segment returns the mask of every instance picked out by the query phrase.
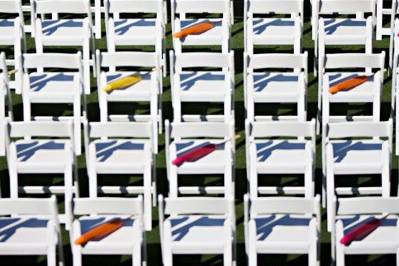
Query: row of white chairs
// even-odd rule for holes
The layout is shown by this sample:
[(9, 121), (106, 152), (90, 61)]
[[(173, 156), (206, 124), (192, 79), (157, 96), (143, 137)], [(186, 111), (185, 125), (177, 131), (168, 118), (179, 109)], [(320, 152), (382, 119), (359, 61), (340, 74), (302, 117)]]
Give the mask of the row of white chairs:
[[(188, 254), (214, 254), (223, 256), (223, 265), (227, 266), (236, 265), (234, 200), (230, 198), (188, 197), (172, 198), (159, 196), (159, 223), (163, 266), (173, 266), (173, 256)], [(258, 254), (306, 254), (308, 258), (308, 265), (320, 265), (320, 235), (321, 221), (319, 197), (309, 198), (285, 197), (252, 198), (245, 194), (244, 199), (244, 224), (245, 246), (249, 266), (256, 266)], [(66, 202), (71, 213), (68, 223), (70, 228), (69, 236), (74, 266), (82, 265), (82, 255), (125, 255), (132, 256), (132, 266), (146, 265), (147, 260), (144, 224), (143, 200), (140, 196), (136, 198), (76, 198)], [(399, 251), (398, 230), (399, 199), (395, 197), (382, 198), (365, 197), (338, 199), (334, 198), (333, 229), (331, 234), (332, 262), (341, 266), (345, 265), (345, 256), (360, 254), (393, 254), (399, 257)], [(54, 196), (47, 199), (0, 199), (0, 221), (5, 224), (2, 229), (2, 237), (0, 243), (0, 255), (47, 255), (47, 265), (64, 265), (61, 229), (58, 219), (56, 200)], [(77, 245), (73, 241), (96, 225), (116, 218), (122, 219), (122, 227), (103, 239), (89, 242), (83, 246)], [(340, 239), (353, 228), (374, 218), (382, 217), (385, 213), (389, 213), (382, 223), (370, 236), (346, 246), (339, 243)]]

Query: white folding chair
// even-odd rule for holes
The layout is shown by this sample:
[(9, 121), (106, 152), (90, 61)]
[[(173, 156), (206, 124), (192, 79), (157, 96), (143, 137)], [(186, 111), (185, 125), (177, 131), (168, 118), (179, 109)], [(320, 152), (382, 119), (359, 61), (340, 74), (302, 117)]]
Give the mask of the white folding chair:
[[(23, 102), (23, 115), (24, 121), (28, 121), (35, 120), (39, 121), (48, 120), (72, 120), (74, 125), (74, 134), (76, 155), (81, 155), (81, 122), (86, 116), (86, 105), (83, 84), (83, 75), (81, 53), (75, 54), (45, 53), (27, 54), (23, 54), (21, 58), (21, 64), (20, 69), (17, 74), (21, 80), (20, 83), (23, 84), (22, 96)], [(32, 115), (32, 104), (71, 104), (73, 109), (72, 116), (56, 116), (50, 112), (48, 114), (38, 116)], [(83, 95), (83, 101), (80, 99)]]
[[(322, 57), (319, 67), (319, 78), (318, 107), (319, 122), (323, 126), (327, 123), (352, 120), (373, 121), (380, 121), (380, 108), (381, 94), (383, 86), (384, 72), (385, 52), (378, 54), (347, 53), (335, 54), (328, 54)], [(330, 113), (330, 103), (372, 103), (372, 115), (360, 115), (348, 117), (347, 115), (335, 115)], [(353, 78), (360, 75), (364, 75), (368, 76), (368, 80), (364, 83), (348, 91), (342, 91), (332, 95), (329, 91), (329, 87)]]
[[(259, 105), (265, 106), (269, 103), (296, 104), (297, 110), (296, 115), (279, 115), (277, 119), (284, 119), (305, 121), (307, 116), (306, 105), (308, 67), (307, 66), (307, 52), (300, 54), (244, 54), (244, 95), (247, 111), (247, 118), (252, 121), (257, 121), (266, 119), (270, 120), (272, 116), (264, 115), (256, 115), (255, 110), (255, 105)], [(279, 69), (278, 71), (269, 69)]]
[(320, 235), (321, 231), (320, 196), (307, 198), (285, 197), (251, 198), (246, 194), (244, 197), (244, 224), (245, 244), (248, 261), (248, 266), (257, 266), (257, 254), (308, 254), (308, 266), (315, 266), (320, 265)]
[[(115, 52), (117, 47), (130, 46), (153, 46), (155, 51), (160, 58), (159, 60), (162, 64), (164, 68), (164, 74), (166, 74), (165, 39), (165, 29), (167, 21), (166, 6), (166, 2), (163, 0), (151, 0), (147, 1), (137, 0), (105, 0), (105, 16), (107, 36), (107, 46), (109, 52)], [(132, 14), (136, 16), (136, 18), (131, 18)]]
[[(329, 216), (334, 211), (332, 203), (334, 196), (349, 195), (381, 195), (387, 198), (390, 194), (390, 175), (391, 163), (392, 141), (392, 120), (384, 122), (343, 122), (331, 123), (327, 125), (326, 144), (325, 152), (322, 156), (325, 169), (325, 180), (323, 180), (323, 196), (326, 197), (327, 209)], [(354, 185), (347, 187), (337, 187), (335, 184), (339, 177), (342, 179), (342, 175), (378, 175), (381, 179), (381, 186), (360, 186)], [(328, 231), (332, 230), (333, 220), (328, 218)]]
[[(82, 266), (82, 255), (128, 255), (132, 256), (132, 266), (140, 266), (145, 265), (142, 260), (146, 261), (145, 246), (145, 236), (143, 226), (143, 201), (141, 195), (137, 198), (74, 198), (73, 205), (70, 209), (74, 212), (71, 214), (70, 227), (70, 237), (73, 260), (73, 266)], [(103, 238), (95, 241), (90, 241), (83, 247), (72, 242), (86, 232), (98, 225), (117, 218), (122, 219), (122, 227)]]
[[(332, 1), (328, 0), (312, 0), (312, 17), (311, 21), (312, 27), (312, 39), (314, 40), (315, 48), (315, 75), (317, 67), (316, 63), (320, 64), (317, 58), (322, 57), (325, 53), (325, 45), (365, 45), (365, 53), (372, 53), (372, 48), (373, 28), (375, 24), (375, 18), (376, 0), (365, 0), (361, 1), (353, 0), (336, 0)], [(337, 13), (341, 16), (346, 16), (344, 17), (331, 18), (325, 17)], [(365, 18), (366, 14), (372, 13), (369, 18)]]
[[(37, 255), (43, 255), (47, 257), (47, 265), (51, 266), (60, 265), (64, 265), (63, 256), (63, 248), (60, 225), (58, 219), (57, 205), (55, 195), (50, 198), (36, 199), (29, 198), (13, 199), (0, 199), (0, 255), (16, 256)], [(57, 245), (59, 259), (57, 261)]]
[[(221, 194), (225, 197), (234, 197), (234, 181), (233, 174), (235, 147), (234, 125), (232, 121), (227, 123), (213, 122), (187, 122), (181, 123), (177, 122), (170, 124), (167, 119), (165, 122), (165, 146), (166, 154), (167, 174), (169, 182), (169, 196), (173, 198), (178, 197), (178, 195), (197, 194)], [(217, 186), (213, 185), (209, 186), (180, 186), (178, 182), (179, 175), (206, 175), (208, 174), (223, 175), (223, 186)], [(195, 161), (186, 162), (182, 165), (178, 167), (171, 163), (177, 157), (186, 154), (194, 149), (197, 149), (209, 144), (216, 144), (216, 150)]]
[[(162, 83), (162, 72), (160, 58), (156, 53), (150, 52), (101, 52), (97, 49), (96, 53), (98, 64), (98, 93), (100, 109), (100, 118), (102, 122), (111, 121), (150, 121), (153, 127), (152, 133), (153, 133), (152, 139), (154, 142), (154, 149), (157, 154), (158, 150), (158, 133), (162, 132), (162, 109), (161, 105)], [(116, 105), (121, 102), (144, 102), (149, 103), (150, 107), (149, 114), (109, 114), (109, 105), (112, 104)], [(112, 81), (133, 74), (139, 74), (142, 78), (142, 80), (131, 86), (122, 90), (115, 90), (110, 93), (103, 91), (103, 87), (108, 83)], [(126, 70), (126, 66), (133, 69)]]
[[(315, 185), (315, 175), (314, 177), (316, 140), (315, 133), (315, 119), (309, 122), (285, 121), (279, 121), (259, 122), (251, 123), (248, 119), (246, 122), (246, 141), (247, 171), (251, 197), (256, 198), (262, 195), (269, 194), (301, 194), (308, 198), (314, 197)], [(259, 174), (303, 174), (304, 178), (304, 186), (258, 186)]]
[[(14, 51), (14, 59), (6, 59), (7, 66), (14, 66), (18, 65), (18, 61), (20, 57), (21, 53), (26, 51), (25, 35), (24, 26), (23, 15), (20, 0), (4, 0), (0, 2), (0, 14), (8, 16), (7, 17), (0, 19), (0, 46), (12, 46)], [(21, 84), (12, 80), (10, 83), (10, 87), (16, 89), (16, 92), (20, 93), (21, 89)]]
[[(92, 122), (88, 125), (85, 121), (86, 157), (86, 163), (88, 172), (90, 197), (95, 198), (99, 192), (107, 194), (144, 194), (144, 210), (145, 226), (146, 230), (151, 230), (152, 214), (151, 203), (156, 204), (155, 161), (155, 155), (153, 151), (152, 132), (152, 127), (151, 123), (129, 122)], [(98, 174), (139, 174), (143, 176), (142, 185), (128, 186), (111, 185), (103, 186), (98, 185)]]
[[(295, 53), (301, 53), (302, 39), (303, 15), (304, 17), (303, 6), (303, 0), (295, 0), (285, 1), (273, 0), (269, 1), (259, 0), (244, 0), (244, 29), (245, 51), (250, 54), (254, 53), (254, 46), (261, 45), (292, 45)], [(267, 17), (264, 15), (270, 15)]]
[(5, 53), (1, 51), (0, 56), (0, 113), (0, 135), (2, 139), (0, 142), (0, 156), (4, 156), (6, 148), (6, 130), (7, 120), (13, 120), (13, 109), (10, 90), (8, 72), (6, 64), (6, 60)]
[(159, 195), (159, 222), (163, 266), (173, 266), (173, 255), (206, 254), (223, 254), (223, 266), (231, 266), (236, 264), (233, 244), (235, 241), (235, 223), (234, 202), (234, 198), (193, 197), (169, 198), (163, 199), (162, 195)]
[[(333, 203), (332, 221), (334, 222), (331, 234), (331, 248), (332, 260), (338, 266), (345, 266), (345, 255), (363, 255), (386, 254), (394, 254), (398, 255), (399, 237), (399, 221), (398, 217), (399, 213), (399, 198), (395, 197), (382, 198), (376, 197), (363, 197), (361, 198), (346, 198), (338, 199), (334, 198)], [(368, 235), (360, 240), (354, 241), (348, 246), (342, 245), (339, 240), (356, 227), (368, 222), (376, 218), (380, 218), (388, 214), (388, 215), (377, 228)]]
[[(220, 46), (222, 53), (229, 53), (230, 28), (232, 21), (232, 6), (229, 0), (171, 0), (171, 17), (172, 33), (176, 33), (183, 29), (196, 24), (209, 21), (215, 24), (213, 28), (199, 35), (190, 35), (182, 39), (177, 38), (173, 38), (173, 47), (177, 53), (181, 53), (184, 46)], [(218, 18), (208, 18), (206, 14), (211, 15), (218, 15)]]
[[(234, 54), (232, 51), (228, 53), (204, 53), (200, 52), (190, 53), (180, 53), (174, 54), (172, 50), (170, 53), (170, 68), (173, 112), (174, 116), (174, 121), (178, 122), (183, 121), (222, 121), (227, 122), (234, 118), (234, 105), (233, 101), (234, 85)], [(217, 114), (183, 114), (182, 109), (183, 103), (193, 103), (191, 102), (212, 103), (216, 103), (223, 104), (223, 115)]]
[[(85, 94), (90, 94), (90, 64), (95, 70), (94, 40), (92, 30), (92, 18), (89, 0), (60, 0), (56, 1), (48, 0), (33, 0), (32, 6), (33, 10), (33, 15), (32, 20), (36, 20), (34, 31), (35, 31), (35, 38), (36, 52), (43, 53), (44, 47), (75, 47), (77, 46), (82, 48), (83, 66), (84, 88)], [(72, 14), (75, 18), (58, 18), (62, 14)], [(48, 14), (52, 14), (52, 18), (46, 18)], [(87, 17), (83, 18), (76, 18), (82, 15)]]
[[(74, 180), (74, 175), (77, 176), (77, 163), (75, 154), (73, 149), (74, 145), (73, 123), (70, 121), (66, 122), (62, 121), (33, 121), (31, 122), (13, 122), (9, 123), (9, 134), (10, 142), (7, 152), (7, 160), (10, 179), (10, 192), (11, 198), (16, 199), (21, 194), (63, 194), (66, 200), (71, 199), (74, 193), (78, 195), (78, 184)], [(63, 185), (29, 185), (19, 186), (19, 176), (22, 174), (63, 174)], [(66, 219), (65, 215), (60, 215), (61, 222), (65, 223)], [(67, 208), (65, 214), (68, 215)]]

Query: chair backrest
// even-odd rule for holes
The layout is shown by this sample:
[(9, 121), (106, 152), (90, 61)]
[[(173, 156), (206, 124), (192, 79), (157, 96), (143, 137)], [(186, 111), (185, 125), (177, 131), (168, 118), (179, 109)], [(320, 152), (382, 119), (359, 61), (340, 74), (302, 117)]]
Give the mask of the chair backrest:
[(76, 69), (81, 71), (82, 67), (82, 61), (80, 52), (75, 54), (55, 53), (46, 53), (24, 54), (22, 56), (22, 66), (25, 71), (29, 69), (51, 68), (68, 69)]
[(270, 0), (266, 1), (262, 0), (244, 0), (247, 2), (248, 12), (254, 14), (264, 14), (269, 13), (284, 14), (288, 14), (297, 13), (303, 15), (303, 0), (287, 0), (283, 1), (275, 0)]
[(387, 120), (389, 121), (377, 122), (358, 121), (350, 122), (343, 122), (331, 123), (327, 124), (327, 139), (335, 139), (355, 137), (378, 137), (382, 138), (385, 137), (392, 141), (392, 123), (393, 125), (392, 119)]
[(108, 13), (118, 13), (116, 14), (125, 13), (157, 13), (162, 16), (163, 8), (163, 0), (144, 0), (146, 1), (140, 0), (105, 0), (104, 5)]
[(143, 216), (143, 203), (142, 196), (138, 196), (137, 198), (123, 198), (109, 197), (87, 198), (73, 198), (73, 215), (85, 215), (89, 214), (106, 215), (117, 214), (122, 215), (126, 215)]
[(379, 214), (386, 213), (395, 214), (399, 214), (399, 197), (355, 197), (351, 198), (339, 198), (336, 202), (336, 215), (344, 215), (367, 214)]
[(156, 68), (160, 68), (159, 56), (154, 52), (100, 52), (98, 49), (96, 52), (97, 60), (98, 64), (99, 62), (100, 67), (139, 67)]
[(22, 11), (21, 0), (3, 0), (1, 1), (0, 2), (0, 13), (13, 13), (18, 14), (21, 18), (22, 16)]
[(311, 7), (317, 9), (319, 14), (330, 14), (337, 13), (341, 15), (353, 14), (360, 13), (374, 13), (376, 6), (376, 0), (316, 0), (312, 2), (314, 3)]
[(227, 123), (219, 122), (175, 122), (170, 125), (170, 128), (167, 122), (165, 131), (170, 132), (170, 137), (175, 139), (186, 138), (199, 138), (203, 137), (218, 138), (222, 138), (226, 139), (234, 137), (234, 126), (233, 122), (225, 122)]
[(227, 15), (231, 14), (229, 11), (230, 5), (229, 0), (171, 0), (172, 12), (172, 16), (176, 14), (199, 13), (221, 14), (223, 13)]
[(53, 217), (57, 217), (58, 214), (56, 197), (54, 195), (49, 198), (22, 198), (14, 199), (6, 198), (0, 199), (0, 215), (43, 215)]
[(339, 69), (340, 72), (342, 72), (342, 69), (348, 69), (363, 68), (363, 69), (367, 68), (378, 69), (383, 71), (385, 62), (385, 52), (383, 52), (376, 54), (349, 53), (332, 54), (328, 54), (322, 59), (322, 63), (320, 67), (324, 70), (332, 69), (334, 70)]
[(250, 140), (258, 138), (283, 137), (297, 137), (295, 138), (303, 137), (309, 137), (315, 140), (315, 118), (310, 121), (303, 122), (295, 121), (272, 121), (252, 122), (246, 121), (248, 131), (247, 133)]
[(90, 6), (90, 0), (56, 0), (58, 1), (50, 0), (33, 0), (33, 8), (36, 14), (57, 14), (61, 13), (72, 14), (87, 14), (89, 17), (91, 13)]
[(72, 140), (74, 136), (73, 131), (73, 125), (72, 121), (29, 121), (23, 122), (20, 121), (16, 122), (9, 122), (9, 136), (12, 138), (35, 137), (51, 137), (68, 138)]
[(165, 214), (173, 216), (179, 215), (198, 214), (221, 215), (228, 215), (232, 216), (234, 211), (234, 200), (232, 199), (221, 198), (211, 197), (180, 197), (176, 198), (165, 198), (165, 208), (164, 210)]
[(89, 134), (90, 138), (96, 138), (109, 137), (113, 138), (117, 137), (124, 138), (152, 138), (152, 124), (149, 122), (91, 122), (89, 128)]
[(251, 202), (250, 212), (250, 216), (253, 217), (269, 214), (310, 214), (317, 215), (320, 211), (320, 200), (318, 194), (316, 197), (312, 198), (285, 197), (267, 197), (252, 199)]
[(174, 63), (175, 70), (178, 71), (184, 68), (223, 68), (227, 70), (233, 71), (234, 65), (234, 54), (232, 51), (228, 53), (215, 53), (203, 52), (179, 53), (175, 54)]
[(308, 54), (306, 50), (303, 54), (275, 54), (277, 53), (269, 54), (255, 54), (245, 55), (247, 58), (247, 67), (248, 71), (259, 69), (275, 68), (290, 69), (304, 69), (307, 74), (308, 58)]

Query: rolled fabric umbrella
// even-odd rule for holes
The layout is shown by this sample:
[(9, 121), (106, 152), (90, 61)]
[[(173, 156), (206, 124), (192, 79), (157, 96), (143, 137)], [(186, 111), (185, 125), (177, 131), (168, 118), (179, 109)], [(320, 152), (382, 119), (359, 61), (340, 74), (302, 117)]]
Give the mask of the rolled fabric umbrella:
[(100, 240), (114, 232), (123, 226), (123, 220), (120, 218), (115, 218), (106, 222), (99, 224), (83, 234), (73, 242), (77, 245), (84, 245), (88, 242), (92, 240)]
[(202, 22), (185, 28), (180, 31), (173, 34), (173, 37), (176, 38), (183, 38), (187, 36), (188, 35), (198, 35), (203, 33), (211, 29), (215, 26), (212, 22), (208, 21), (204, 22)]
[[(172, 161), (172, 164), (177, 166), (181, 166), (184, 162), (191, 162), (196, 161), (202, 158), (216, 150), (218, 147), (224, 144), (229, 141), (231, 140), (229, 139), (219, 143), (213, 144), (215, 143), (210, 143), (206, 145), (199, 147), (187, 152), (180, 156), (179, 156)], [(240, 138), (240, 135), (236, 135), (235, 138), (236, 139)]]
[(340, 240), (340, 243), (346, 246), (350, 245), (351, 242), (357, 240), (361, 240), (363, 239), (379, 227), (383, 222), (389, 215), (390, 214), (388, 214), (381, 218), (374, 218), (374, 217), (369, 221), (363, 224), (357, 226), (349, 232), (343, 236)]
[(106, 84), (108, 85), (104, 86), (103, 90), (108, 93), (112, 92), (113, 90), (124, 89), (130, 86), (134, 85), (142, 80), (142, 76), (138, 74), (132, 74), (112, 81)]
[(365, 82), (369, 79), (369, 77), (365, 75), (361, 75), (338, 83), (334, 85), (329, 88), (329, 92), (332, 94), (334, 94), (340, 91), (346, 91), (354, 88), (364, 83)]

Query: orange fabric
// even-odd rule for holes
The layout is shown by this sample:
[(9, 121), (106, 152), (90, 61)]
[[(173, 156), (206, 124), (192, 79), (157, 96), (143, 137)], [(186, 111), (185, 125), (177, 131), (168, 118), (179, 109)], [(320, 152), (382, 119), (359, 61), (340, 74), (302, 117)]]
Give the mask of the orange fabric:
[(208, 22), (204, 22), (193, 25), (185, 28), (180, 31), (173, 34), (174, 37), (177, 38), (183, 38), (187, 36), (188, 35), (196, 35), (201, 34), (213, 28), (214, 26), (215, 25), (211, 22), (207, 21)]
[(107, 236), (122, 227), (123, 223), (123, 220), (119, 218), (116, 218), (109, 221), (96, 226), (85, 233), (75, 240), (74, 243), (78, 245), (84, 245), (91, 240), (99, 240)]
[(362, 84), (367, 81), (369, 77), (364, 75), (361, 75), (338, 83), (334, 85), (329, 88), (329, 92), (332, 94), (334, 94), (340, 91), (344, 91), (352, 89)]

